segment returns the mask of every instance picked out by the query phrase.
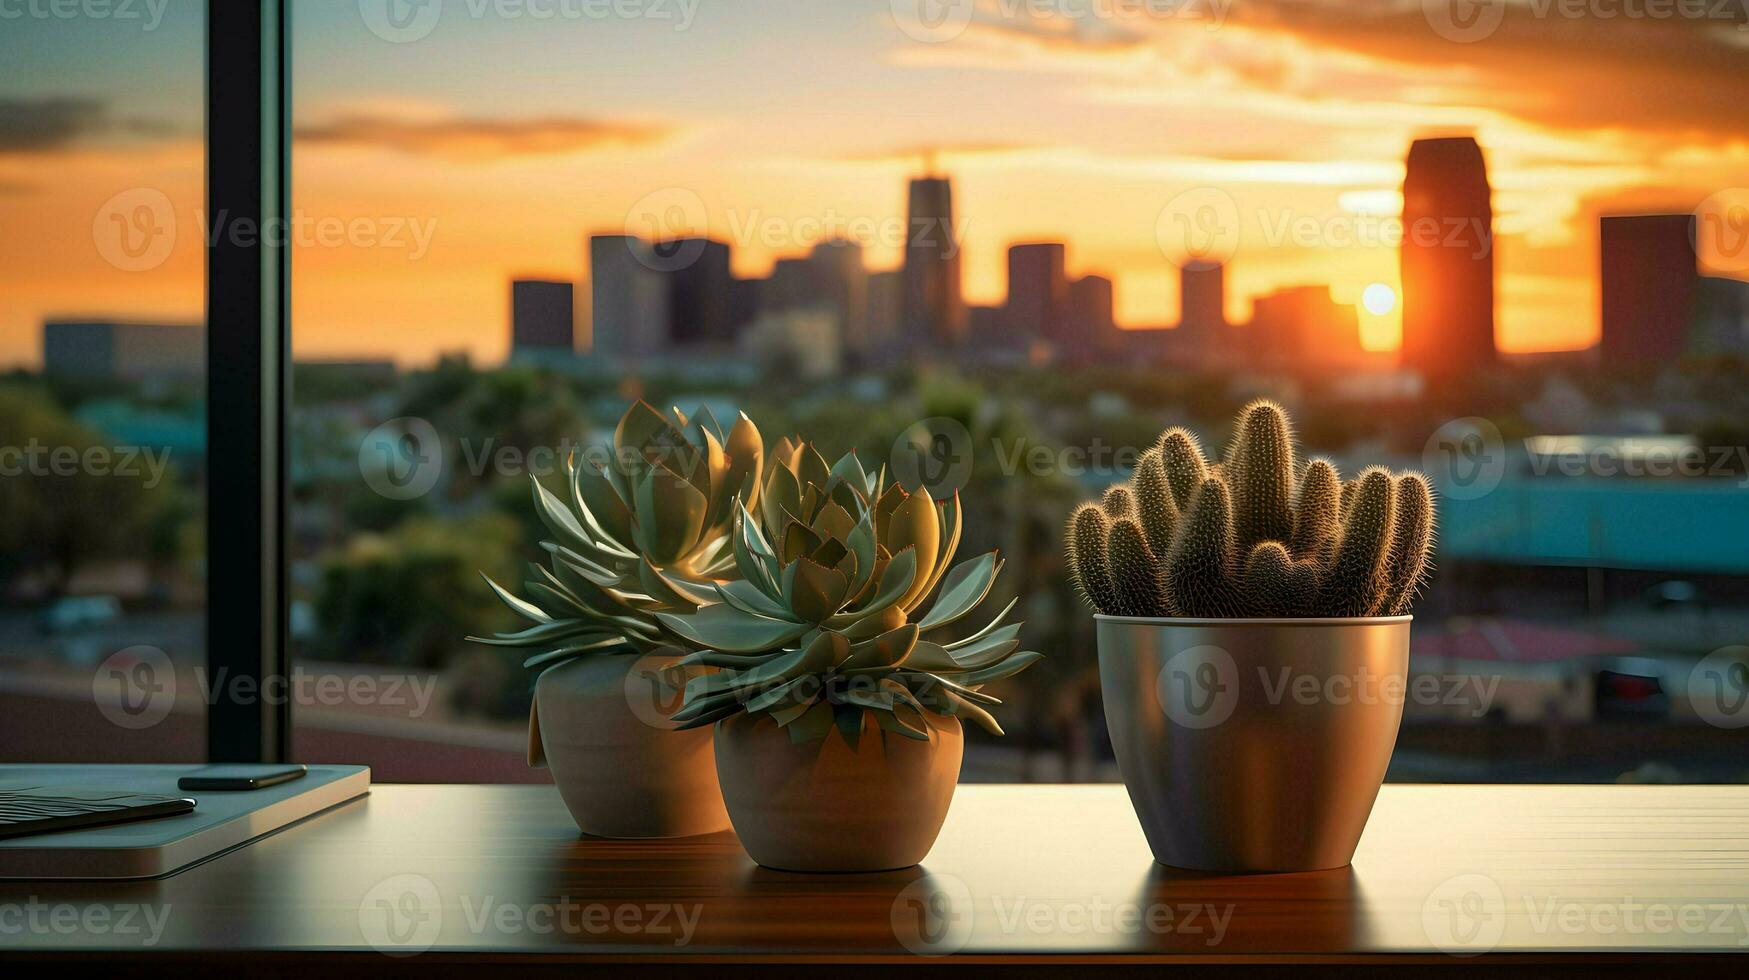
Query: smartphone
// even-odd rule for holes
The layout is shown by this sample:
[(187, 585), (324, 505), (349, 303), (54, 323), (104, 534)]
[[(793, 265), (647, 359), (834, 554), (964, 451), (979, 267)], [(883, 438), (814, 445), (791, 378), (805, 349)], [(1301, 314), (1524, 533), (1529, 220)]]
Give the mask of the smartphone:
[(254, 790), (287, 782), (304, 776), (308, 768), (302, 764), (216, 764), (204, 767), (181, 777), (178, 781), (178, 787), (183, 790), (221, 791)]

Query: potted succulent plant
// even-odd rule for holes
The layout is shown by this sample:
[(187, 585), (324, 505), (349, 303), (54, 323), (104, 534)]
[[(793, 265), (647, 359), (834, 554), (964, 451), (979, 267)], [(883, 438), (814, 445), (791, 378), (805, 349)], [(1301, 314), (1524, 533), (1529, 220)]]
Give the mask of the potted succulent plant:
[(906, 868), (921, 861), (938, 835), (955, 789), (963, 751), (962, 716), (999, 735), (1002, 730), (986, 709), (999, 701), (980, 689), (1033, 663), (1040, 654), (1018, 651), (1019, 624), (1003, 625), (1013, 601), (986, 625), (951, 641), (937, 633), (968, 616), (987, 596), (1002, 564), (993, 551), (950, 567), (962, 531), (958, 497), (939, 502), (866, 472), (853, 452), (829, 467), (814, 447), (786, 439), (773, 449), (758, 507), (741, 509), (731, 542), (740, 577), (715, 586), (723, 601), (691, 612), (659, 612), (660, 622), (696, 650), (679, 663), (720, 668), (685, 682), (685, 704), (675, 718), (684, 730), (714, 725), (717, 771), (734, 830), (759, 864), (782, 870), (855, 872)]
[(671, 717), (681, 701), (670, 670), (683, 654), (655, 618), (664, 613), (691, 613), (717, 602), (716, 584), (737, 572), (729, 535), (740, 508), (758, 505), (763, 446), (759, 431), (744, 415), (726, 433), (702, 407), (689, 418), (675, 410), (666, 415), (639, 401), (620, 418), (606, 460), (569, 458), (564, 498), (533, 480), (534, 507), (551, 538), (542, 542), (548, 564), (531, 564), (521, 597), (487, 578), (498, 598), (533, 625), (517, 632), (469, 638), (481, 643), (535, 650), (524, 666), (539, 669), (529, 727), (529, 764), (549, 766), (562, 797), (580, 829), (590, 835), (627, 838), (683, 836), (727, 830), (728, 820), (716, 782), (713, 744), (707, 733), (679, 732)]
[(1300, 461), (1286, 412), (1273, 403), (1258, 400), (1241, 411), (1227, 454), (1211, 464), (1192, 432), (1174, 427), (1141, 457), (1131, 481), (1074, 510), (1067, 533), (1068, 564), (1079, 589), (1096, 611), (1099, 662), (1107, 720), (1119, 767), (1154, 855), (1164, 865), (1219, 872), (1297, 871), (1345, 867), (1352, 858), (1392, 754), (1406, 689), (1410, 605), (1428, 574), (1435, 506), (1425, 477), (1372, 467), (1346, 483), (1328, 460)]

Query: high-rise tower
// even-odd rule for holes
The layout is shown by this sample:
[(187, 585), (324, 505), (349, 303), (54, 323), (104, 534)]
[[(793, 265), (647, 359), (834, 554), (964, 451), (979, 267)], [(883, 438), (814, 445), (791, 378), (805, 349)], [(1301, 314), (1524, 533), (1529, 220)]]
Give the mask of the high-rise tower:
[(1404, 182), (1400, 266), (1402, 289), (1402, 363), (1430, 379), (1452, 377), (1492, 365), (1496, 359), (1494, 320), (1495, 261), (1490, 190), (1482, 150), (1472, 137), (1415, 140), (1409, 151)]
[(904, 262), (904, 331), (908, 342), (946, 346), (957, 345), (966, 331), (966, 313), (961, 293), (959, 243), (956, 239), (950, 179), (943, 177), (924, 177), (910, 181)]

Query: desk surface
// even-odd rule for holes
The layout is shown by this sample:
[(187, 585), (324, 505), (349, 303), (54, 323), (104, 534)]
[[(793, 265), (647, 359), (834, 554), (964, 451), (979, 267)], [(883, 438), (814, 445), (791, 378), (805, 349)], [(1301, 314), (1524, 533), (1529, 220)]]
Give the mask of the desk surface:
[[(1749, 786), (1387, 786), (1352, 867), (1337, 872), (1222, 878), (1172, 871), (1153, 865), (1122, 786), (961, 786), (941, 838), (921, 869), (874, 875), (799, 875), (756, 868), (729, 834), (652, 843), (580, 838), (551, 787), (392, 785), (256, 843), (161, 881), (133, 883), (0, 883), (0, 961), (55, 951), (111, 951), (134, 966), (217, 958), (325, 957), (328, 965), (380, 971), (396, 965), (424, 968), (515, 958), (534, 966), (630, 963), (761, 964), (761, 975), (816, 962), (1047, 965), (1313, 959), (1329, 965), (1486, 955), (1492, 963), (1586, 966), (1602, 951), (1639, 953), (1640, 963), (1697, 950), (1728, 953), (1734, 970), (1749, 947)], [(1688, 971), (1726, 965), (1726, 957), (1682, 957)]]

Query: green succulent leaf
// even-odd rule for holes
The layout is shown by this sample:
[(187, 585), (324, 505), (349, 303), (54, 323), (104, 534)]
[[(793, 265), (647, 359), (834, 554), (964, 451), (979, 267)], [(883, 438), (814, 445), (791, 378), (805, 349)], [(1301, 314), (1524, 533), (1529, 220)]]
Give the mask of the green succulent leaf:
[(666, 627), (680, 637), (698, 646), (729, 653), (753, 653), (775, 649), (797, 638), (809, 629), (808, 624), (765, 618), (749, 614), (726, 604), (705, 606), (689, 616), (658, 612), (657, 618)]
[(917, 556), (914, 550), (907, 549), (892, 556), (881, 573), (879, 590), (871, 600), (860, 608), (854, 611), (853, 618), (862, 619), (881, 612), (898, 603), (900, 599), (914, 584), (917, 574)]
[(850, 583), (844, 574), (834, 569), (824, 567), (807, 558), (797, 558), (784, 570), (783, 589), (785, 601), (795, 617), (809, 623), (821, 623), (833, 615), (844, 602)]
[(981, 640), (998, 628), (1018, 603), (1020, 597), (1016, 596), (1010, 600), (1003, 610), (984, 627), (975, 633), (962, 639), (943, 645), (950, 650), (959, 649)]
[(903, 664), (918, 642), (919, 627), (915, 624), (908, 624), (851, 646), (849, 654), (838, 667), (840, 673), (851, 673), (859, 671), (891, 669)]
[(787, 609), (752, 583), (744, 580), (716, 583), (715, 590), (724, 602), (744, 612), (754, 615), (777, 619), (787, 619), (790, 615)]
[(658, 464), (647, 472), (636, 487), (636, 538), (645, 556), (656, 564), (667, 565), (684, 557), (695, 545), (702, 530), (708, 503), (704, 494), (683, 477)]
[(597, 546), (591, 541), (581, 524), (563, 502), (544, 487), (532, 474), (529, 479), (533, 487), (533, 496), (537, 515), (544, 525), (559, 539), (560, 543), (587, 550), (595, 550)]
[(526, 658), (523, 662), (523, 667), (527, 669), (535, 669), (591, 652), (608, 652), (612, 647), (628, 648), (624, 638), (617, 635), (609, 634), (589, 642), (573, 642)]
[(584, 460), (571, 465), (571, 485), (573, 502), (583, 526), (592, 532), (598, 543), (605, 547), (611, 545), (613, 551), (627, 557), (632, 555), (630, 548), (633, 542), (631, 511), (602, 472), (590, 461)]
[(987, 636), (972, 644), (948, 651), (955, 661), (959, 670), (978, 670), (999, 662), (1019, 647), (1020, 624), (1014, 624), (994, 630)]
[(896, 710), (892, 712), (875, 712), (875, 716), (877, 722), (884, 731), (912, 739), (926, 742), (930, 740), (930, 733), (926, 730), (915, 726), (901, 716)]
[(1043, 655), (1032, 650), (1014, 654), (986, 668), (958, 675), (956, 679), (963, 685), (969, 687), (976, 687), (1012, 676), (1041, 659)]
[(925, 631), (953, 623), (967, 614), (979, 604), (989, 592), (999, 569), (997, 554), (992, 551), (957, 565), (944, 578), (940, 594), (930, 611), (920, 623)]
[(507, 607), (526, 618), (538, 623), (548, 623), (552, 621), (552, 617), (539, 607), (516, 596), (496, 583), (489, 576), (482, 572), (482, 577), (497, 596)]

